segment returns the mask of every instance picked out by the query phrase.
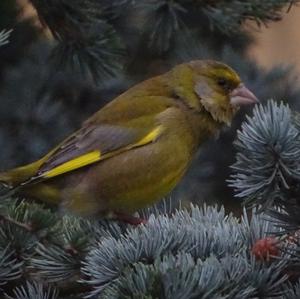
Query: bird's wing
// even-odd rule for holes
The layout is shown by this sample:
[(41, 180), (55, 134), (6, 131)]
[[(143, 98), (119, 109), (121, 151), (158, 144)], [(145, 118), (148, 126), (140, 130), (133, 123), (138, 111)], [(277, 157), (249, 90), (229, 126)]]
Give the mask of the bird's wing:
[(111, 157), (120, 153), (136, 147), (142, 146), (155, 141), (159, 137), (163, 130), (161, 125), (155, 122), (154, 117), (150, 117), (141, 127), (131, 126), (127, 126), (106, 124), (90, 125), (84, 127), (72, 135), (68, 138), (48, 155), (36, 174), (21, 185), (25, 185), (52, 178), (75, 170)]

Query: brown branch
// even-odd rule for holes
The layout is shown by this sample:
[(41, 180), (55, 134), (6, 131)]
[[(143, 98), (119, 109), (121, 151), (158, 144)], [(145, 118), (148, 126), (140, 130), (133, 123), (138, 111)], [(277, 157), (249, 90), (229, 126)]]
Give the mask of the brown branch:
[(32, 232), (33, 229), (32, 229), (31, 225), (19, 222), (7, 216), (0, 214), (0, 220), (4, 221), (5, 222), (13, 224), (29, 232)]

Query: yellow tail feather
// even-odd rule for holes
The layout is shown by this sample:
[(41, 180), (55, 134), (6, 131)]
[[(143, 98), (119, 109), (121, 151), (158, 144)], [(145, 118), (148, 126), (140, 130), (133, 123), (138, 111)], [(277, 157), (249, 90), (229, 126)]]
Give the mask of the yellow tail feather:
[(0, 182), (10, 188), (12, 188), (16, 187), (22, 183), (23, 182), (27, 180), (31, 177), (36, 174), (37, 171), (43, 162), (42, 160), (38, 160), (38, 161), (32, 163), (24, 166), (12, 169), (6, 172), (0, 173)]

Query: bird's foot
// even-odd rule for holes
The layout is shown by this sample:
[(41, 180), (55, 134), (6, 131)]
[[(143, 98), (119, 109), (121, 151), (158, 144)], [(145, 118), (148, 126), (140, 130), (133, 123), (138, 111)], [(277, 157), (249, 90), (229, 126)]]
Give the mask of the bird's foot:
[(115, 219), (120, 221), (124, 223), (136, 226), (142, 224), (146, 224), (147, 222), (147, 220), (139, 217), (137, 217), (130, 215), (122, 213), (117, 213), (119, 212), (115, 213), (114, 212), (115, 218)]

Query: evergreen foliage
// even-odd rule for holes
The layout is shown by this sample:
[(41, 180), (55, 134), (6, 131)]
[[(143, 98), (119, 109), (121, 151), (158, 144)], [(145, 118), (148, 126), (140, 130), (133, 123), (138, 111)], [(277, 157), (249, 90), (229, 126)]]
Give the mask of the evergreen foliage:
[[(235, 164), (232, 167), (234, 171), (230, 183), (235, 189), (237, 197), (243, 198), (246, 204), (256, 205), (260, 205), (260, 210), (272, 216), (274, 225), (281, 228), (281, 231), (276, 233), (284, 239), (289, 241), (281, 249), (288, 254), (291, 254), (289, 263), (290, 273), (299, 271), (300, 255), (300, 246), (299, 233), (300, 225), (299, 218), (300, 214), (299, 193), (299, 172), (300, 168), (299, 161), (300, 150), (299, 146), (300, 138), (299, 113), (291, 110), (287, 104), (277, 103), (273, 101), (269, 101), (266, 106), (261, 105), (256, 107), (253, 112), (253, 116), (247, 118), (238, 134), (235, 144), (238, 151)], [(288, 290), (288, 298), (297, 298), (299, 295), (299, 286), (296, 285), (294, 291)]]
[[(3, 28), (13, 28), (13, 32), (0, 30), (0, 149), (1, 170), (37, 159), (69, 133), (78, 127), (82, 121), (108, 101), (137, 82), (165, 71), (175, 64), (192, 59), (213, 58), (227, 62), (237, 70), (245, 82), (263, 102), (267, 99), (287, 99), (291, 107), (271, 101), (254, 109), (253, 115), (244, 122), (235, 143), (237, 154), (230, 183), (235, 188), (236, 196), (253, 205), (258, 205), (263, 214), (258, 214), (255, 208), (248, 216), (245, 210), (241, 219), (225, 213), (224, 208), (191, 206), (190, 208), (167, 211), (161, 207), (141, 212), (148, 220), (147, 224), (135, 227), (113, 222), (83, 219), (61, 214), (51, 208), (16, 199), (0, 202), (0, 294), (5, 298), (28, 299), (115, 298), (212, 298), (216, 299), (235, 298), (300, 298), (299, 273), (300, 242), (298, 233), (300, 209), (299, 200), (299, 141), (300, 117), (294, 110), (300, 95), (292, 69), (279, 66), (267, 72), (262, 70), (244, 55), (252, 41), (251, 32), (245, 21), (254, 20), (258, 26), (280, 19), (284, 13), (300, 1), (282, 0), (255, 1), (195, 0), (110, 0), (31, 0), (42, 25), (50, 30), (53, 39), (46, 39), (29, 21), (16, 25), (17, 19), (5, 23), (7, 16), (17, 17), (16, 5), (8, 1), (0, 2)], [(231, 196), (224, 179), (229, 175), (228, 165), (234, 160), (232, 144), (244, 115), (240, 114), (230, 130), (223, 132), (219, 140), (207, 146), (195, 161), (195, 166), (190, 172), (190, 183), (177, 192), (177, 198), (201, 202), (212, 197), (228, 206)], [(269, 256), (269, 249), (261, 247), (266, 253), (257, 252), (254, 245), (267, 238), (274, 238), (277, 252), (276, 256)]]
[[(245, 211), (242, 219), (226, 214), (223, 208), (209, 207), (199, 208), (192, 205), (189, 210), (181, 209), (169, 214), (150, 214), (147, 224), (136, 227), (125, 227), (116, 223), (89, 221), (66, 215), (55, 223), (56, 214), (37, 205), (22, 203), (17, 206), (5, 206), (10, 210), (9, 216), (16, 221), (30, 225), (31, 229), (27, 231), (13, 223), (3, 223), (1, 227), (0, 244), (9, 244), (9, 249), (1, 247), (3, 257), (2, 262), (7, 270), (1, 271), (2, 287), (8, 298), (74, 298), (73, 296), (93, 298), (250, 298), (290, 298), (287, 294), (298, 293), (298, 287), (291, 287), (288, 274), (290, 254), (282, 253), (268, 261), (256, 259), (251, 250), (256, 241), (268, 236), (268, 232), (279, 233), (280, 229), (263, 215), (256, 215), (255, 210), (250, 220)], [(17, 236), (22, 233), (23, 238)]]
[(11, 30), (7, 31), (8, 30), (4, 30), (0, 31), (0, 46), (4, 45), (8, 43), (8, 39), (11, 32)]
[(271, 101), (265, 106), (259, 106), (255, 108), (252, 117), (248, 117), (246, 122), (242, 125), (242, 129), (238, 134), (238, 138), (236, 142), (236, 146), (238, 150), (236, 162), (233, 166), (235, 173), (232, 177), (231, 184), (236, 190), (236, 196), (246, 199), (246, 203), (262, 205), (261, 209), (269, 212), (279, 220), (284, 228), (288, 231), (298, 231), (300, 227), (299, 217), (300, 213), (299, 196), (300, 164), (300, 135), (299, 116), (298, 112), (292, 112), (288, 105), (280, 104)]
[(246, 20), (254, 20), (258, 25), (265, 24), (270, 21), (278, 21), (281, 17), (281, 9), (285, 6), (295, 4), (300, 1), (283, 0), (263, 1), (212, 1), (166, 0), (134, 1), (78, 0), (74, 1), (60, 0), (30, 0), (38, 13), (41, 23), (48, 26), (54, 38), (59, 42), (53, 53), (59, 66), (64, 65), (81, 72), (85, 77), (88, 73), (97, 81), (107, 75), (114, 75), (116, 70), (124, 65), (133, 56), (133, 63), (136, 59), (135, 54), (148, 49), (150, 55), (166, 55), (173, 51), (175, 39), (181, 32), (185, 35), (191, 30), (195, 30), (200, 37), (207, 34), (207, 30), (212, 34), (223, 36), (228, 43), (228, 35), (242, 33), (241, 26)]

